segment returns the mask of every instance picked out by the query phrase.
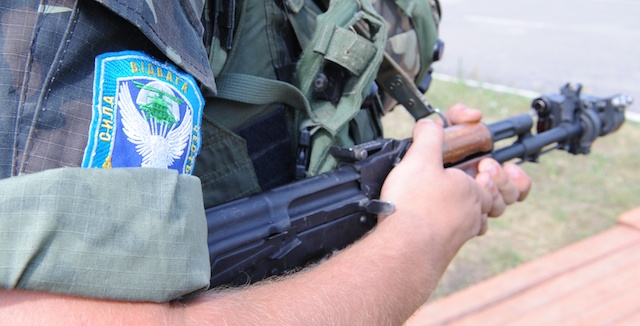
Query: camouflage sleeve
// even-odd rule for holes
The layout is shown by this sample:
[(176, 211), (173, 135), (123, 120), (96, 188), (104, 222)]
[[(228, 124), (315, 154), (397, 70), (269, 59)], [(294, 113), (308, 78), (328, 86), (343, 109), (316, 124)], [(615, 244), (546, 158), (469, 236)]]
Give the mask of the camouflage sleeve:
[[(165, 301), (208, 286), (209, 273), (205, 221), (200, 184), (197, 178), (176, 172), (190, 173), (199, 148), (202, 97), (199, 91), (215, 92), (215, 85), (202, 39), (202, 27), (199, 20), (203, 0), (178, 1), (168, 0), (129, 1), (125, 0), (59, 1), (10, 0), (0, 2), (0, 184), (0, 288), (17, 288), (122, 300)], [(141, 170), (140, 166), (166, 168)], [(121, 107), (126, 109), (127, 116), (118, 113)]]
[(0, 180), (0, 289), (22, 289), (116, 300), (164, 302), (208, 287), (210, 275), (206, 235), (207, 231), (199, 179), (164, 169), (112, 169), (106, 170), (71, 168), (51, 170), (19, 177)]

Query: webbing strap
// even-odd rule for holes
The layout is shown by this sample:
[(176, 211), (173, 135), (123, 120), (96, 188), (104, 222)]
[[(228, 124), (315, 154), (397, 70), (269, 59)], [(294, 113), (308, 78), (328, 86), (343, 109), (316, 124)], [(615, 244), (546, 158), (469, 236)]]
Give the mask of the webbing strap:
[(294, 86), (286, 82), (249, 75), (233, 73), (220, 75), (216, 80), (218, 88), (217, 97), (224, 99), (250, 104), (261, 105), (273, 103), (283, 103), (300, 110), (304, 110), (305, 115), (316, 121), (316, 116), (311, 110), (308, 100), (301, 91)]

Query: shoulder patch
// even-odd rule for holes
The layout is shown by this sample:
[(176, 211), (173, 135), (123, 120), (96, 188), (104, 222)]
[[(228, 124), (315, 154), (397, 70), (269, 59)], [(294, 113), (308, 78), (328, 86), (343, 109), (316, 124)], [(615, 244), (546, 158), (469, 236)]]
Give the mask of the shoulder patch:
[(196, 156), (199, 152), (201, 143), (200, 130), (204, 100), (194, 79), (171, 64), (161, 62), (142, 52), (124, 51), (96, 56), (92, 123), (89, 132), (89, 138), (81, 167), (94, 168), (146, 167), (176, 169), (181, 173), (192, 174)]

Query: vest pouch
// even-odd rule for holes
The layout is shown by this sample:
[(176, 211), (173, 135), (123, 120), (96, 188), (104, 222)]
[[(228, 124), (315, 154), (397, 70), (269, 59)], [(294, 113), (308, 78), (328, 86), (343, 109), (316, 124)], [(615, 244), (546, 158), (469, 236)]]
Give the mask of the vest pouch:
[(247, 151), (246, 143), (244, 139), (222, 126), (205, 115), (202, 124), (202, 145), (193, 174), (199, 177), (202, 184), (205, 207), (209, 207), (251, 194), (260, 191), (257, 178)]
[[(310, 157), (307, 172), (308, 177), (333, 170), (338, 162), (329, 154), (330, 146), (351, 146), (356, 143), (350, 136), (349, 126), (351, 121), (360, 114), (362, 105), (369, 94), (384, 54), (384, 50), (387, 38), (386, 25), (383, 19), (368, 2), (350, 1), (332, 1), (327, 11), (317, 17), (315, 32), (302, 54), (296, 73), (295, 84), (309, 100), (312, 112), (301, 124), (301, 129), (308, 129), (312, 136)], [(319, 81), (324, 76), (338, 75), (334, 71), (342, 71), (346, 77), (335, 78), (345, 81), (337, 98), (327, 97), (317, 97)], [(372, 117), (374, 122), (379, 117)], [(369, 34), (366, 38), (362, 34)]]

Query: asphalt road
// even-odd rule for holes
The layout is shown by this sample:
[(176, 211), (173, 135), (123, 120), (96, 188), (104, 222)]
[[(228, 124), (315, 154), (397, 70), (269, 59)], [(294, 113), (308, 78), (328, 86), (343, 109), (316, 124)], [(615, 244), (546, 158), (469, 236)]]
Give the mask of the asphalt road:
[(640, 114), (640, 1), (634, 0), (441, 0), (443, 15), (440, 32), (441, 38), (445, 43), (444, 59), (434, 65), (436, 72), (448, 75), (493, 83), (545, 93), (556, 92), (567, 82), (582, 83), (584, 92), (592, 95), (605, 96), (621, 93), (634, 96), (635, 102), (630, 111)]

